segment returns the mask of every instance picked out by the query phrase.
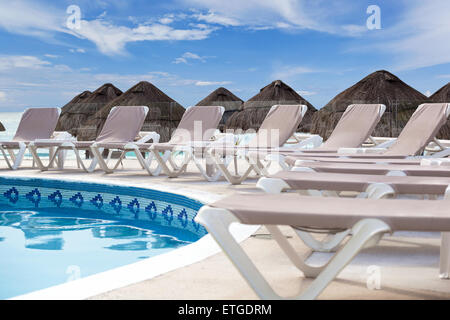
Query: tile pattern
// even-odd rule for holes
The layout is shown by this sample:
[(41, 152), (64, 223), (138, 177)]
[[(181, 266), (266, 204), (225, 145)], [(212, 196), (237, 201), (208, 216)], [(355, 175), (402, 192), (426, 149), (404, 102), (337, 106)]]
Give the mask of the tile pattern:
[(4, 178), (0, 177), (0, 208), (28, 209), (32, 208), (39, 209), (55, 208), (76, 209), (77, 214), (83, 214), (84, 210), (92, 210), (110, 215), (112, 218), (150, 221), (167, 227), (176, 228), (194, 233), (198, 236), (202, 236), (207, 233), (205, 228), (193, 221), (202, 203), (183, 196), (160, 191), (140, 188), (83, 183), (68, 182), (39, 179), (28, 179)]

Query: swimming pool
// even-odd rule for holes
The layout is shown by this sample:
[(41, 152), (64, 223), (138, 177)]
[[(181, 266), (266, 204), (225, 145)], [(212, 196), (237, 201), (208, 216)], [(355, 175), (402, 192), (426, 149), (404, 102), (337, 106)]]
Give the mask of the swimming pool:
[(150, 189), (101, 184), (40, 179), (10, 178), (0, 178), (0, 299), (9, 298), (88, 276), (168, 252), (195, 242), (207, 234), (206, 230), (194, 221), (194, 217), (202, 205), (200, 201), (182, 195)]

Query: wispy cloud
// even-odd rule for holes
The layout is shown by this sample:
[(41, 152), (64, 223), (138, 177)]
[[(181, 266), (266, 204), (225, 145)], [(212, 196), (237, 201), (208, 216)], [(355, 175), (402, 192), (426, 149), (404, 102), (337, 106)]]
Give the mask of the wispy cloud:
[(194, 60), (198, 61), (205, 62), (207, 57), (201, 56), (200, 56), (197, 54), (189, 52), (185, 52), (183, 55), (177, 58), (172, 63), (179, 64), (181, 63), (188, 64), (188, 61)]
[(36, 69), (42, 68), (44, 66), (52, 64), (47, 61), (38, 58), (34, 56), (0, 56), (0, 70), (5, 70), (17, 68)]
[(450, 62), (450, 42), (446, 39), (450, 39), (450, 2), (446, 0), (432, 0), (428, 1), (410, 0), (404, 8), (404, 12), (398, 20), (399, 22), (391, 28), (387, 28), (382, 35), (384, 38), (374, 39), (376, 48), (397, 57), (395, 70), (408, 70), (448, 63)]
[[(213, 24), (218, 24), (226, 27), (231, 26), (240, 26), (255, 30), (279, 29), (296, 30), (294, 29), (312, 30), (346, 36), (358, 36), (367, 31), (364, 24), (357, 24), (361, 21), (360, 17), (364, 15), (365, 11), (361, 10), (359, 15), (354, 14), (359, 5), (349, 5), (348, 1), (339, 0), (327, 1), (291, 0), (248, 0), (244, 1), (240, 0), (181, 0), (189, 6), (193, 7), (197, 10), (206, 10), (206, 12), (197, 12), (192, 16), (199, 20)], [(350, 24), (346, 21), (354, 21)]]
[(230, 81), (196, 81), (195, 84), (197, 86), (204, 86), (221, 85), (225, 85), (233, 83)]
[(12, 33), (17, 33), (21, 34), (51, 38), (57, 33), (66, 33), (82, 39), (86, 39), (94, 43), (101, 52), (107, 55), (111, 55), (124, 54), (126, 45), (131, 42), (146, 41), (158, 41), (201, 40), (207, 38), (216, 28), (207, 26), (202, 28), (189, 28), (181, 29), (172, 27), (168, 25), (170, 17), (162, 21), (149, 24), (140, 24), (136, 26), (117, 25), (110, 21), (105, 20), (105, 14), (92, 20), (83, 19), (80, 23), (80, 28), (76, 29), (68, 29), (65, 24), (67, 17), (65, 11), (51, 7), (42, 5), (37, 5), (30, 1), (20, 0), (8, 3), (6, 2), (0, 2), (0, 27)]
[(306, 90), (298, 90), (297, 93), (302, 96), (309, 96), (316, 95), (317, 93), (317, 92)]
[(271, 78), (278, 79), (289, 79), (299, 75), (320, 72), (320, 71), (309, 67), (301, 66), (291, 66), (286, 65), (282, 66), (277, 66), (275, 67), (275, 71), (271, 73)]

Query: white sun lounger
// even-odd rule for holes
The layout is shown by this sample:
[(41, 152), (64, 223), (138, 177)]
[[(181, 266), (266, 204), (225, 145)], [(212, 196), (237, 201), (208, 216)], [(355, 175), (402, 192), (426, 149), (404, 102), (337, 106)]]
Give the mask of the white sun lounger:
[[(376, 245), (383, 235), (398, 231), (432, 231), (444, 232), (444, 246), (441, 246), (441, 259), (440, 263), (441, 277), (448, 278), (450, 266), (449, 244), (450, 220), (450, 200), (356, 199), (302, 196), (289, 194), (235, 194), (201, 208), (195, 220), (203, 225), (213, 237), (257, 295), (263, 299), (283, 299), (272, 288), (230, 233), (229, 228), (233, 222), (254, 225), (265, 225), (294, 265), (307, 277), (315, 278), (309, 287), (299, 294), (288, 299), (314, 299), (326, 288), (341, 271), (362, 249)], [(279, 229), (280, 224), (319, 232), (322, 230), (339, 232), (351, 230), (349, 239), (327, 264), (318, 267), (309, 265), (298, 254)]]
[[(133, 140), (138, 134), (143, 124), (149, 107), (143, 106), (119, 106), (111, 109), (111, 110), (100, 133), (95, 141), (64, 141), (36, 140), (30, 144), (29, 148), (37, 165), (41, 171), (48, 170), (55, 160), (56, 155), (60, 152), (71, 150), (75, 153), (78, 163), (85, 172), (93, 172), (98, 164), (102, 169), (109, 168), (107, 163), (102, 155), (103, 149), (115, 149), (120, 147)], [(53, 157), (49, 159), (49, 164), (45, 167), (36, 150), (43, 147), (56, 147), (56, 151)], [(92, 152), (94, 158), (90, 161), (90, 165), (85, 164), (79, 153), (83, 150), (88, 150)], [(159, 139), (159, 134), (153, 133), (148, 135), (145, 139)], [(117, 168), (121, 159), (119, 159), (115, 165), (113, 170)]]
[(248, 144), (243, 146), (217, 145), (210, 147), (207, 151), (207, 156), (210, 162), (214, 163), (228, 181), (232, 184), (238, 184), (247, 178), (254, 169), (254, 165), (249, 162), (245, 172), (241, 174), (237, 172), (237, 167), (235, 164), (235, 171), (234, 175), (228, 167), (232, 160), (236, 161), (237, 157), (241, 155), (244, 159), (248, 160), (246, 153), (250, 150), (261, 149), (267, 150), (278, 149), (291, 137), (301, 122), (307, 110), (307, 105), (274, 105), (269, 111), (255, 136)]
[[(405, 126), (397, 139), (393, 140), (388, 148), (341, 148), (338, 153), (317, 153), (313, 152), (295, 153), (289, 153), (285, 152), (278, 156), (283, 159), (285, 164), (284, 169), (289, 168), (292, 163), (299, 159), (310, 159), (316, 161), (359, 163), (401, 163), (403, 159), (412, 164), (419, 164), (423, 157), (422, 154), (424, 150), (430, 142), (439, 143), (435, 137), (440, 128), (445, 124), (450, 114), (450, 103), (427, 103), (419, 106), (409, 120)], [(450, 148), (447, 148), (426, 157), (435, 158), (441, 158), (450, 155)]]
[[(204, 150), (212, 141), (211, 139), (216, 131), (223, 114), (225, 108), (221, 106), (195, 106), (187, 109), (176, 129), (172, 135), (170, 141), (166, 143), (148, 143), (130, 142), (123, 147), (122, 158), (127, 151), (135, 154), (141, 165), (149, 174), (155, 176), (159, 175), (162, 171), (170, 177), (176, 177), (184, 173), (190, 161), (194, 162), (204, 177), (213, 180), (217, 180), (218, 176), (214, 174), (210, 175), (209, 168), (202, 169), (202, 158)], [(182, 164), (177, 164), (175, 157), (179, 153), (182, 157)], [(156, 168), (152, 168), (151, 164), (154, 158), (158, 164)], [(150, 153), (148, 159), (143, 159), (142, 152)]]
[[(294, 171), (282, 171), (268, 177), (264, 177), (259, 180), (256, 185), (259, 188), (268, 193), (280, 193), (284, 191), (290, 191), (294, 190), (302, 195), (339, 197), (344, 192), (344, 196), (349, 197), (348, 191), (356, 192), (358, 198), (365, 198), (378, 199), (405, 195), (423, 198), (436, 199), (444, 195), (450, 183), (450, 176), (444, 177), (435, 176), (431, 177), (423, 176), (407, 176), (400, 172), (391, 171), (390, 175), (351, 174), (339, 173), (328, 173), (316, 172), (310, 168), (301, 168), (304, 170)], [(333, 251), (345, 238), (348, 234), (349, 230), (334, 235), (322, 241), (317, 241), (308, 233), (301, 230), (295, 230), (301, 239), (311, 248), (316, 251)]]
[[(0, 141), (0, 148), (6, 163), (10, 169), (15, 170), (19, 168), (23, 160), (27, 148), (29, 147), (30, 143), (36, 139), (50, 139), (57, 124), (61, 109), (57, 108), (29, 108), (24, 111), (14, 137), (9, 141)], [(13, 152), (18, 149), (17, 153)]]
[[(254, 148), (247, 153), (248, 161), (251, 165), (252, 169), (260, 175), (264, 175), (268, 174), (268, 169), (271, 164), (276, 162), (284, 169), (290, 168), (285, 159), (286, 155), (299, 153), (312, 154), (332, 154), (337, 152), (340, 147), (359, 147), (368, 139), (384, 113), (386, 107), (381, 104), (354, 104), (349, 106), (343, 114), (328, 140), (324, 142), (321, 146), (311, 149), (304, 149), (303, 147), (281, 146), (277, 148), (268, 149), (260, 148)], [(267, 165), (263, 163), (263, 160), (267, 161)]]

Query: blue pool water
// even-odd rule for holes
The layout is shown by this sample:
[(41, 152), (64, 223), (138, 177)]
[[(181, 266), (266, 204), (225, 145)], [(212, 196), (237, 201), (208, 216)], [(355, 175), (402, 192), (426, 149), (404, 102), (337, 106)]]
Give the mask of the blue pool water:
[(193, 220), (202, 204), (195, 200), (179, 195), (154, 190), (106, 185), (57, 181), (40, 179), (0, 178), (0, 300), (45, 288), (128, 264), (166, 252), (193, 242), (205, 235), (207, 231)]

